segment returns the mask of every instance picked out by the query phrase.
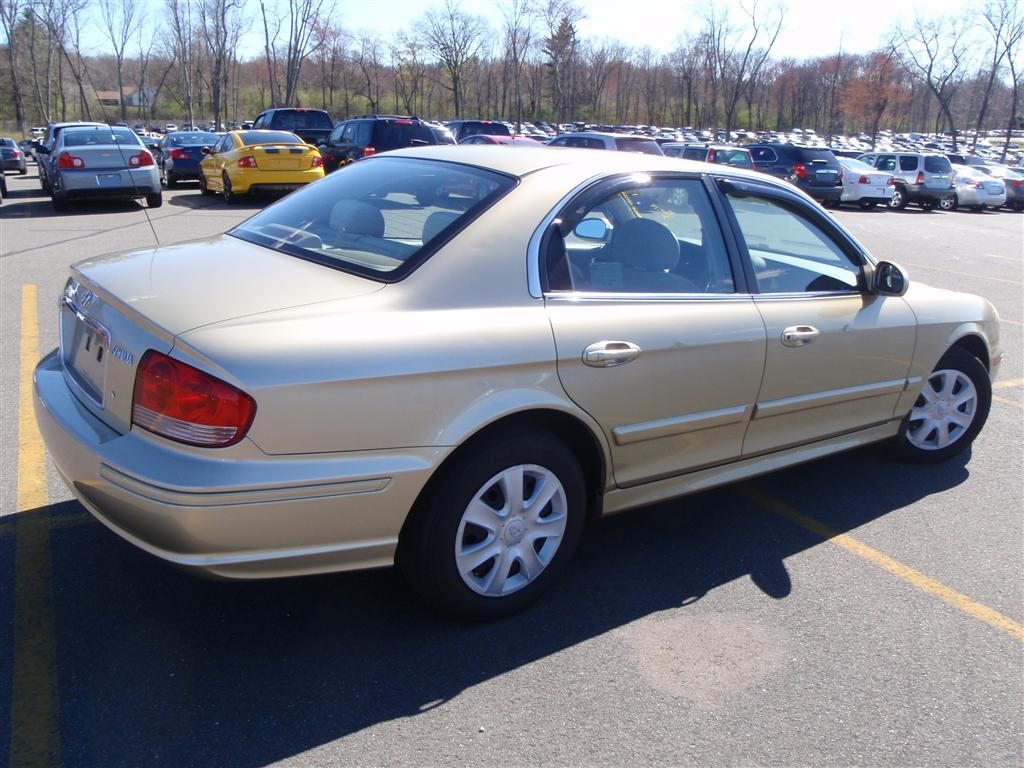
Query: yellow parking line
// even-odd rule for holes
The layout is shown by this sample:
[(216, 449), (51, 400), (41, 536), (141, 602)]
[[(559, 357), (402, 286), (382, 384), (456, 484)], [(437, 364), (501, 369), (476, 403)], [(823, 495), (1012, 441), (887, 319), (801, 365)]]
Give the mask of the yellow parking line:
[(993, 383), (992, 389), (995, 390), (1011, 388), (1024, 385), (1024, 378), (1014, 379), (1004, 380)]
[(22, 292), (21, 341), (20, 353), (17, 509), (14, 586), (15, 605), (10, 744), (10, 766), (33, 766), (60, 765), (60, 745), (57, 725), (56, 650), (49, 527), (33, 524), (29, 510), (45, 508), (48, 504), (44, 447), (34, 419), (32, 399), (32, 373), (39, 356), (37, 292), (35, 285), (24, 285)]
[(1024, 641), (1024, 626), (993, 609), (981, 604), (876, 550), (849, 535), (838, 532), (782, 502), (751, 487), (739, 486), (739, 492), (749, 499), (847, 551), (889, 572), (918, 589), (934, 596), (969, 615), (1006, 633), (1020, 641)]

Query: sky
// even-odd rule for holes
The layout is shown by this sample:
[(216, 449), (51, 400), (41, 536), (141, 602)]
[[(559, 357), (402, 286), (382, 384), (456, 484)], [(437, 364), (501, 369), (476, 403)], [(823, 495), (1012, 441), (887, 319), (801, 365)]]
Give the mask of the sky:
[[(862, 53), (878, 47), (892, 30), (912, 19), (919, 5), (927, 16), (959, 15), (967, 4), (966, 0), (860, 0), (853, 4), (834, 0), (787, 0), (783, 28), (773, 50), (773, 57), (802, 59), (834, 54), (842, 47), (843, 52)], [(672, 50), (681, 34), (699, 31), (703, 10), (707, 4), (719, 0), (647, 0), (640, 2), (625, 0), (582, 0), (580, 4), (588, 16), (578, 24), (580, 37), (587, 40), (609, 38), (634, 47), (649, 46), (662, 54)], [(443, 0), (336, 0), (336, 15), (343, 28), (356, 34), (365, 30), (376, 32), (387, 42), (397, 30), (408, 29), (428, 8), (443, 6)], [(502, 25), (501, 0), (462, 0), (461, 7), (468, 12), (486, 17), (495, 30)], [(262, 27), (254, 21), (251, 30), (242, 41), (241, 52), (244, 58), (262, 52)], [(99, 54), (108, 48), (98, 28), (99, 14), (95, 12), (94, 24), (85, 36), (86, 47)], [(145, 7), (151, 21), (163, 13), (163, 3), (158, 0), (135, 0)], [(250, 13), (258, 13), (258, 4), (250, 1)], [(758, 0), (763, 7), (768, 8), (775, 0)]]

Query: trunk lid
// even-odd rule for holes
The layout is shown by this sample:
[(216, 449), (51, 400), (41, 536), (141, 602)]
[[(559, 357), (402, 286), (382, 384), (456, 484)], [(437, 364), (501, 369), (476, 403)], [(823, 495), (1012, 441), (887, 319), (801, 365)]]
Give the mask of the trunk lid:
[(306, 144), (256, 144), (247, 146), (245, 154), (251, 154), (255, 159), (257, 168), (264, 170), (307, 170), (312, 168), (314, 158), (320, 154), (314, 146)]
[(276, 310), (370, 294), (381, 289), (383, 284), (335, 270), (226, 235), (214, 239), (91, 259), (74, 266), (60, 305), (60, 346), (65, 378), (82, 403), (108, 426), (122, 433), (130, 429), (132, 397), (136, 367), (147, 349), (168, 353), (178, 335), (200, 326)]

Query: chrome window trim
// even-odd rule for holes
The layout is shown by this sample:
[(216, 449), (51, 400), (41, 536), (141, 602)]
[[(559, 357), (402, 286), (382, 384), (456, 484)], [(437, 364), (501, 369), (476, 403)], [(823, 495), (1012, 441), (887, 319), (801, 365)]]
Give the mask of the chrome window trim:
[(853, 290), (849, 291), (827, 291), (805, 292), (767, 293), (754, 294), (754, 298), (758, 301), (786, 301), (799, 299), (806, 300), (817, 300), (835, 298), (862, 297), (866, 295), (874, 295), (869, 292), (865, 292), (858, 290)]
[(658, 302), (668, 301), (685, 302), (729, 301), (734, 302), (739, 301), (748, 302), (752, 300), (753, 296), (747, 293), (731, 293), (725, 294), (703, 293), (636, 293), (614, 292), (566, 291), (550, 291), (542, 295), (546, 300), (560, 300), (573, 302), (594, 301), (612, 301), (635, 302), (641, 301)]

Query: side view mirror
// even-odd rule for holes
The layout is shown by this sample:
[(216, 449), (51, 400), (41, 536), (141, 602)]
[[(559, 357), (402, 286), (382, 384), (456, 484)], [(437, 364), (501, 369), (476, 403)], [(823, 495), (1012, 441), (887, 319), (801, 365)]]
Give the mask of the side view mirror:
[(205, 146), (201, 148), (201, 153), (204, 155), (208, 155), (213, 154), (213, 147)]
[(895, 263), (886, 261), (879, 261), (875, 267), (872, 279), (872, 288), (877, 294), (892, 296), (901, 296), (905, 294), (909, 285), (909, 281), (903, 269)]
[(49, 154), (49, 149), (43, 145), (39, 144), (40, 145), (36, 145), (35, 150), (37, 153), (44, 154)]
[(595, 218), (585, 219), (578, 224), (574, 230), (574, 234), (581, 239), (596, 240), (603, 240), (607, 233), (607, 226), (603, 220)]

